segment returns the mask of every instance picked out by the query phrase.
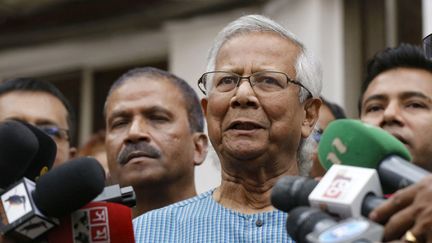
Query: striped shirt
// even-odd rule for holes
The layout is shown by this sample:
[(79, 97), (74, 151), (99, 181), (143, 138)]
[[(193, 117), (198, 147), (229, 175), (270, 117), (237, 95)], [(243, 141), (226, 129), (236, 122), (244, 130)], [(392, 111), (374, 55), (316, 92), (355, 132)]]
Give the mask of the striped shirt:
[(222, 242), (293, 242), (286, 232), (285, 224), (288, 214), (278, 210), (254, 214), (244, 214), (225, 208), (214, 200), (212, 196), (214, 189), (197, 196), (144, 214), (140, 216), (133, 221), (136, 242)]

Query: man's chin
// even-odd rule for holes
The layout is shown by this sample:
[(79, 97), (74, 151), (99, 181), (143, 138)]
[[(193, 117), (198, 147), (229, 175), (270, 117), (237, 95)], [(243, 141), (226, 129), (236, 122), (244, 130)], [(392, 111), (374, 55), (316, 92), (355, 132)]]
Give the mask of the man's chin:
[(225, 152), (226, 158), (232, 158), (239, 161), (251, 161), (257, 159), (263, 155), (264, 151), (263, 149), (256, 149), (245, 147), (244, 147), (240, 149), (226, 149)]
[(149, 186), (156, 186), (161, 185), (166, 176), (162, 176), (155, 172), (156, 173), (148, 173), (150, 174), (144, 173), (138, 173), (130, 174), (122, 176), (120, 180), (119, 181), (121, 186), (132, 186), (135, 188), (139, 188), (143, 187), (148, 189)]

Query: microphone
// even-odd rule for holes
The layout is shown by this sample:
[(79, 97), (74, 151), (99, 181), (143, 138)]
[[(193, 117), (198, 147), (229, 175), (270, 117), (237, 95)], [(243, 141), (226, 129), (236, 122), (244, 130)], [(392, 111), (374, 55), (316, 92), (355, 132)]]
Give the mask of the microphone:
[(120, 188), (119, 184), (114, 185), (108, 186), (104, 188), (103, 192), (94, 199), (92, 200), (95, 202), (99, 202), (103, 201), (108, 202), (112, 202), (122, 204), (129, 207), (134, 207), (136, 204), (136, 196), (132, 186), (129, 186)]
[[(298, 176), (285, 176), (278, 180), (272, 190), (271, 197), (272, 205), (278, 209), (288, 213), (293, 209), (299, 206), (315, 206), (334, 214), (340, 217), (357, 216), (361, 215), (366, 216), (376, 207), (385, 201), (381, 196), (380, 187), (377, 183), (376, 173), (371, 169), (355, 168), (357, 167), (335, 165), (323, 178), (320, 182), (310, 178)], [(361, 176), (357, 171), (358, 169), (363, 170), (369, 170), (370, 177)], [(355, 175), (353, 180), (345, 180), (349, 177)], [(315, 193), (311, 199), (311, 194), (315, 189)], [(346, 176), (339, 176), (344, 172)], [(335, 173), (340, 178), (335, 178)]]
[(299, 176), (284, 176), (278, 180), (272, 189), (271, 196), (271, 202), (273, 206), (282, 211), (289, 213), (293, 209), (299, 206), (310, 206), (309, 199), (309, 195), (313, 190), (319, 182), (313, 179), (305, 177)]
[(33, 133), (24, 125), (14, 120), (8, 120), (0, 123), (0, 192), (4, 189), (8, 188), (11, 184), (22, 178), (39, 148), (39, 144), (37, 139)]
[(101, 165), (94, 159), (85, 157), (69, 161), (57, 167), (40, 177), (35, 183), (27, 178), (23, 178), (1, 195), (0, 214), (0, 231), (3, 235), (7, 235), (19, 241), (30, 240), (34, 240), (55, 226), (59, 224), (58, 218), (66, 215), (78, 209), (86, 204), (99, 194), (101, 193), (104, 187), (105, 173)]
[(57, 147), (56, 144), (52, 138), (44, 132), (38, 128), (28, 123), (22, 121), (18, 121), (20, 122), (33, 132), (37, 139), (39, 144), (39, 148), (30, 165), (23, 176), (34, 181), (42, 175), (49, 171), (52, 167), (55, 160), (56, 155), (57, 151)]
[(297, 242), (302, 243), (306, 242), (319, 243), (330, 242), (334, 243), (361, 242), (381, 242), (384, 230), (382, 226), (375, 223), (364, 218), (351, 218), (338, 222), (330, 216), (319, 210), (314, 208), (304, 207), (299, 207), (292, 210), (287, 219), (286, 228), (289, 235)]
[[(377, 172), (373, 169), (339, 165), (333, 165), (310, 194), (309, 197), (309, 201), (312, 207), (317, 207), (333, 215), (336, 215), (341, 218), (358, 217), (362, 215), (367, 216), (371, 209), (378, 205), (370, 205), (376, 201), (369, 201), (371, 198), (366, 195), (374, 195), (382, 198), (383, 194), (381, 188)], [(370, 210), (368, 212), (364, 212), (365, 208)], [(368, 198), (368, 202), (364, 200)]]
[(65, 217), (61, 218), (60, 222), (60, 226), (49, 232), (47, 237), (48, 243), (59, 243), (92, 242), (131, 243), (135, 243), (132, 221), (132, 213), (130, 208), (121, 204), (106, 202), (90, 202), (89, 204)]
[(429, 172), (411, 163), (411, 156), (403, 143), (381, 128), (366, 124), (356, 120), (346, 119), (341, 119), (331, 122), (322, 135), (318, 148), (318, 154), (320, 162), (325, 169), (329, 169), (334, 164), (340, 164), (377, 169), (384, 191), (390, 193), (417, 182), (429, 174)]

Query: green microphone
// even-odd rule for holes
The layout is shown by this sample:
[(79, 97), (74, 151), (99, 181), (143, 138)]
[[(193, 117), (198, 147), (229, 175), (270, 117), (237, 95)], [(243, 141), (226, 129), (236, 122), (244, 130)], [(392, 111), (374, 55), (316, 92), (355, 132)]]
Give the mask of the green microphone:
[(387, 193), (391, 193), (401, 188), (417, 182), (429, 174), (429, 172), (409, 162), (412, 158), (409, 152), (403, 143), (386, 131), (378, 127), (366, 124), (358, 120), (348, 119), (339, 119), (330, 123), (322, 135), (318, 148), (318, 154), (321, 165), (327, 170), (334, 164), (338, 164), (377, 169), (382, 185)]

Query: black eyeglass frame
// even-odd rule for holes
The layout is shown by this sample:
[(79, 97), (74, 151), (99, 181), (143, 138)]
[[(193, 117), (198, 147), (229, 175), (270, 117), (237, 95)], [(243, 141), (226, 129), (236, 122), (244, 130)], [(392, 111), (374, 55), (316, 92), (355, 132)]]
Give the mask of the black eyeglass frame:
[[(252, 83), (250, 78), (258, 74), (265, 73), (275, 73), (282, 74), (286, 77), (287, 83), (287, 84), (291, 83), (292, 83), (299, 86), (303, 88), (307, 91), (309, 95), (308, 97), (312, 97), (313, 96), (309, 89), (307, 89), (304, 85), (297, 81), (290, 78), (286, 73), (278, 71), (265, 70), (265, 71), (256, 72), (249, 76), (242, 76), (238, 74), (232, 72), (226, 71), (214, 71), (206, 72), (202, 75), (198, 81), (198, 86), (201, 91), (204, 95), (207, 95), (206, 88), (205, 89), (206, 84), (204, 81), (204, 76), (214, 73), (223, 73), (230, 74), (235, 77), (239, 77), (238, 78), (236, 85), (237, 88), (240, 84), (241, 79), (247, 79), (252, 88), (254, 85)], [(287, 85), (287, 86), (285, 88), (289, 86)]]

